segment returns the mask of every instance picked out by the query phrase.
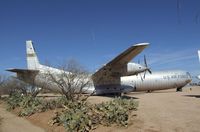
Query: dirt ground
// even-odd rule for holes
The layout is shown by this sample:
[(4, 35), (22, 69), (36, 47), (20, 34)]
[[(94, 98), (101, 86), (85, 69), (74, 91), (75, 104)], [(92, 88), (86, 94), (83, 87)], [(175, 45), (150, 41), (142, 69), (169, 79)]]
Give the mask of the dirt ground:
[[(108, 127), (99, 126), (94, 132), (133, 132), (131, 131), (140, 132), (161, 132), (159, 131), (166, 132), (200, 132), (200, 87), (192, 87), (191, 91), (189, 86), (183, 89), (183, 92), (175, 92), (175, 89), (168, 90), (162, 91), (157, 91), (150, 93), (146, 93), (142, 92), (138, 93), (132, 93), (124, 96), (128, 97), (127, 98), (131, 97), (139, 101), (139, 106), (138, 111), (134, 112), (138, 115), (135, 117), (131, 118), (129, 128), (120, 128), (116, 126)], [(27, 118), (30, 121), (37, 126), (44, 128), (48, 132), (60, 132), (64, 131), (64, 127), (49, 127), (48, 123), (52, 116), (53, 118), (54, 111), (49, 111), (43, 113), (35, 114)], [(92, 103), (99, 103), (103, 101), (107, 101), (113, 99), (110, 97), (93, 96), (88, 99)], [(21, 129), (21, 125), (26, 127), (25, 130), (33, 130), (32, 126), (24, 125), (24, 123), (20, 123), (21, 121), (21, 117), (20, 120), (9, 120), (14, 123), (19, 123), (17, 126)], [(0, 113), (4, 111), (0, 106)], [(7, 111), (5, 114), (9, 114)], [(14, 127), (11, 124), (10, 127)], [(3, 118), (3, 123), (5, 120)], [(16, 116), (13, 118), (17, 118)], [(37, 131), (36, 129), (33, 131)]]
[[(136, 111), (137, 116), (133, 118), (132, 124), (127, 128), (107, 127), (101, 127), (94, 131), (97, 132), (103, 132), (101, 131), (108, 132), (128, 132), (132, 131), (141, 132), (199, 132), (200, 130), (200, 87), (185, 87), (182, 92), (175, 92), (175, 89), (161, 91), (157, 91), (150, 93), (132, 93), (126, 96), (137, 98), (135, 99), (139, 101), (139, 106), (138, 111)], [(92, 102), (93, 101), (95, 100), (94, 97), (92, 97)], [(98, 103), (99, 102), (101, 97), (98, 99)], [(191, 90), (189, 89), (192, 88)]]
[(23, 118), (21, 118), (11, 113), (6, 110), (5, 105), (0, 102), (0, 115), (1, 119), (0, 128), (0, 132), (28, 132), (26, 131), (31, 132), (44, 132), (44, 130), (43, 129), (39, 127), (34, 125), (27, 120)]

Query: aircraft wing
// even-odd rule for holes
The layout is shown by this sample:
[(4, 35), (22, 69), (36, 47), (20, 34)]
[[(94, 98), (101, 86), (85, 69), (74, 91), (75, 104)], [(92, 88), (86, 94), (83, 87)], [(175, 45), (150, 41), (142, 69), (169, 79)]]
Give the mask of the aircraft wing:
[(140, 43), (135, 45), (134, 45), (129, 48), (120, 54), (116, 57), (101, 68), (96, 72), (94, 73), (92, 77), (95, 84), (99, 85), (103, 84), (111, 84), (109, 83), (119, 84), (120, 82), (120, 77), (124, 75), (126, 75), (125, 74), (127, 70), (127, 63), (131, 61), (134, 57), (144, 50), (149, 44), (150, 43)]

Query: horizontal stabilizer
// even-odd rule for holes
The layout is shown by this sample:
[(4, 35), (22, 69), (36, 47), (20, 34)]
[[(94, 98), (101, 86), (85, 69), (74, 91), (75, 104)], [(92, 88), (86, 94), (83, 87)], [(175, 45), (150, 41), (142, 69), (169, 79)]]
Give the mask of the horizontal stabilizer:
[(13, 72), (17, 74), (17, 78), (24, 81), (28, 83), (32, 83), (30, 84), (34, 83), (36, 75), (38, 75), (39, 71), (40, 70), (36, 70), (22, 69), (9, 69), (5, 70), (8, 71)]
[(5, 70), (8, 71), (18, 73), (38, 73), (39, 71), (40, 70), (36, 70), (22, 69), (9, 69)]

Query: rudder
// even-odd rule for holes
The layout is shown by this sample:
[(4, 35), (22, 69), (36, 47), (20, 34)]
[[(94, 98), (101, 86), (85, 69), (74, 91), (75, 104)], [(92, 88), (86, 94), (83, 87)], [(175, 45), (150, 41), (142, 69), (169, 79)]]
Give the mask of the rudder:
[(39, 69), (40, 64), (36, 53), (34, 49), (33, 44), (31, 40), (27, 40), (29, 41), (26, 41), (26, 46), (27, 60), (27, 68), (30, 69), (35, 69), (33, 70)]

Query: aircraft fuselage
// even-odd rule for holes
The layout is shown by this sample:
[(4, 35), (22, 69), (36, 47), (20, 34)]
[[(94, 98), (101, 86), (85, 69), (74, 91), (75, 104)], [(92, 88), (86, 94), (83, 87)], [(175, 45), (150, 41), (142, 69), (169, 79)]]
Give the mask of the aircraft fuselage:
[(130, 76), (122, 77), (121, 80), (121, 84), (124, 85), (128, 85), (133, 87), (134, 88), (133, 91), (145, 91), (152, 90), (150, 91), (157, 90), (161, 90), (166, 89), (183, 87), (184, 86), (191, 81), (191, 78), (189, 73), (184, 71), (180, 71), (181, 70), (177, 71), (164, 71), (154, 72), (151, 74), (146, 73), (145, 79), (143, 79), (140, 77), (144, 75), (142, 74), (140, 74), (136, 76)]
[[(144, 75), (143, 73), (136, 75), (129, 76), (125, 76), (121, 77), (121, 85), (119, 86), (110, 85), (108, 86), (103, 86), (98, 88), (96, 87), (92, 84), (88, 86), (83, 88), (84, 93), (93, 93), (95, 90), (95, 94), (99, 95), (103, 94), (118, 93), (124, 93), (140, 91), (148, 91), (161, 90), (175, 88), (180, 88), (184, 86), (190, 82), (191, 80), (190, 74), (188, 72), (184, 71), (176, 70), (178, 71), (164, 71), (154, 72), (151, 74), (147, 73), (143, 79), (142, 76)], [(44, 72), (40, 72), (35, 76), (35, 80), (34, 82), (36, 86), (43, 88), (59, 91), (59, 90), (58, 86), (54, 83), (50, 83)], [(25, 80), (29, 77), (24, 76), (25, 77), (20, 79)], [(26, 82), (30, 83), (31, 80), (27, 80)], [(20, 78), (20, 77), (21, 76), (17, 77)]]

